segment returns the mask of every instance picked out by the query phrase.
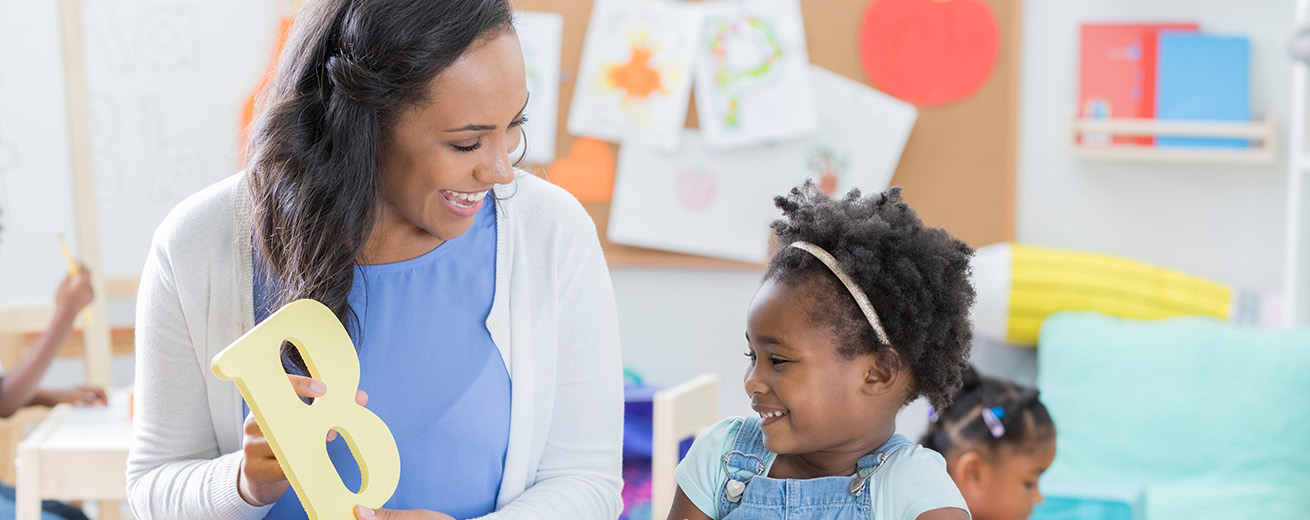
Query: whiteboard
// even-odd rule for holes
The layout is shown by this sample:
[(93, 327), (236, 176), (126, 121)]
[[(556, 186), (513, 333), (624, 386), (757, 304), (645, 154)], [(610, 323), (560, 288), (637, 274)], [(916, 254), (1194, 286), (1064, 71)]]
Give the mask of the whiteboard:
[[(279, 18), (290, 6), (269, 0), (231, 0), (220, 2), (189, 0), (83, 1), (83, 22), (103, 272), (106, 277), (139, 277), (154, 230), (173, 206), (189, 195), (237, 170), (241, 110), (272, 58)], [(54, 288), (67, 269), (54, 236), (61, 231), (76, 249), (67, 120), (57, 2), (0, 0), (0, 77), (0, 245), (0, 308), (50, 304)]]

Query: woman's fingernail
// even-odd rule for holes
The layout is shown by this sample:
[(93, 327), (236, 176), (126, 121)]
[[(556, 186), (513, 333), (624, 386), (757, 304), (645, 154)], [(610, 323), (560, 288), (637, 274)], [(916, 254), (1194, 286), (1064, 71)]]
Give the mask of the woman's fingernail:
[(316, 395), (322, 395), (326, 392), (326, 388), (324, 383), (320, 381), (316, 380), (312, 380), (309, 386), (310, 391)]
[(370, 519), (375, 518), (375, 512), (371, 509), (358, 504), (356, 508), (360, 518), (365, 519)]

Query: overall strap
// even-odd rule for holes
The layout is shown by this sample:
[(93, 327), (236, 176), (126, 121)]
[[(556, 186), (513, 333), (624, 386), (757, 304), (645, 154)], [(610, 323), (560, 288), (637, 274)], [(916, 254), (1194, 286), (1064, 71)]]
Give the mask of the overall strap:
[(902, 434), (893, 434), (886, 442), (873, 452), (862, 457), (857, 463), (858, 471), (851, 481), (850, 488), (850, 493), (855, 496), (861, 495), (867, 486), (867, 482), (888, 459), (899, 450), (916, 445)]
[(898, 433), (891, 436), (876, 452), (886, 453), (889, 456), (904, 448), (913, 446), (917, 444), (902, 435)]
[(719, 517), (725, 516), (739, 505), (747, 483), (752, 479), (765, 473), (764, 459), (769, 454), (763, 443), (763, 437), (759, 417), (745, 417), (740, 426), (729, 450), (723, 456), (721, 465), (728, 478), (718, 496)]

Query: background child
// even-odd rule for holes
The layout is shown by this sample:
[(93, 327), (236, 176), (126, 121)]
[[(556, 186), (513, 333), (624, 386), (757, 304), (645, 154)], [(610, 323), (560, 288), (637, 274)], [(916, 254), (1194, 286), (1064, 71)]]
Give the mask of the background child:
[(676, 472), (678, 488), (669, 519), (801, 517), (805, 518), (968, 519), (965, 502), (947, 475), (942, 457), (894, 433), (896, 412), (921, 394), (943, 409), (960, 385), (971, 341), (967, 313), (974, 296), (968, 277), (970, 247), (941, 229), (925, 227), (895, 188), (868, 198), (853, 190), (842, 199), (829, 198), (810, 182), (775, 200), (784, 217), (772, 224), (783, 247), (773, 257), (748, 311), (745, 389), (759, 417), (725, 419), (698, 437)]
[[(65, 278), (56, 289), (54, 317), (43, 334), (34, 345), (14, 367), (6, 367), (0, 378), (0, 417), (8, 417), (21, 407), (32, 405), (53, 406), (60, 403), (80, 405), (102, 405), (106, 403), (106, 394), (102, 388), (94, 386), (82, 386), (60, 389), (42, 389), (37, 386), (53, 359), (69, 336), (78, 313), (92, 301), (94, 293), (91, 287), (91, 275), (85, 265), (80, 265), (76, 275)], [(42, 501), (42, 520), (85, 520), (86, 516), (79, 510), (56, 501)], [(15, 491), (12, 487), (0, 485), (0, 518), (15, 518)]]
[(1042, 501), (1037, 480), (1054, 460), (1056, 449), (1054, 424), (1044, 405), (1040, 402), (1037, 391), (994, 378), (984, 377), (970, 369), (965, 371), (963, 387), (955, 394), (951, 407), (935, 409), (930, 417), (930, 426), (921, 443), (941, 453), (946, 458), (948, 471), (964, 497), (975, 520), (1000, 520), (1025, 519), (1031, 514), (1033, 506)]

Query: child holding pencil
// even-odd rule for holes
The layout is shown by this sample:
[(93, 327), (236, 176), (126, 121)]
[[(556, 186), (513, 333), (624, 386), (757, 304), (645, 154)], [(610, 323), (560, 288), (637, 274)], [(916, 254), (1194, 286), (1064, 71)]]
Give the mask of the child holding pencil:
[[(60, 348), (70, 336), (76, 315), (93, 300), (94, 293), (91, 287), (91, 274), (84, 265), (76, 264), (76, 269), (58, 285), (55, 294), (55, 316), (35, 344), (13, 368), (7, 367), (0, 373), (0, 417), (8, 417), (20, 408), (31, 405), (52, 406), (61, 403), (80, 405), (102, 405), (107, 402), (104, 389), (94, 386), (80, 386), (62, 389), (40, 389), (38, 384)], [(86, 520), (86, 516), (79, 510), (68, 505), (53, 501), (42, 501), (42, 520)], [(15, 518), (14, 488), (0, 485), (0, 518)]]

